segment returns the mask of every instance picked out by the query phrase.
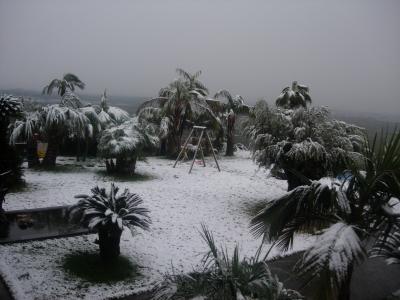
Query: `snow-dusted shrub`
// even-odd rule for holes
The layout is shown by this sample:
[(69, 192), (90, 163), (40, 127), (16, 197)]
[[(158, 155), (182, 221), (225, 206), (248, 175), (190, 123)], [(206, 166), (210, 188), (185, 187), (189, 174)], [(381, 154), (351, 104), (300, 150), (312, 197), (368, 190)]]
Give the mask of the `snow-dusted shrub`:
[(270, 109), (265, 101), (260, 101), (256, 105), (245, 128), (245, 132), (252, 141), (253, 157), (259, 164), (268, 167), (274, 165), (275, 169), (282, 168), (289, 182), (289, 190), (303, 183), (302, 176), (315, 180), (327, 175), (339, 174), (346, 168), (346, 164), (350, 161), (354, 163), (359, 161), (365, 142), (364, 132), (362, 128), (340, 121), (330, 119), (328, 110), (324, 107), (299, 108), (294, 110)]
[(144, 229), (148, 229), (151, 222), (148, 215), (149, 211), (145, 208), (141, 206), (143, 201), (138, 195), (131, 193), (126, 188), (123, 193), (118, 194), (119, 188), (112, 183), (109, 193), (104, 188), (94, 187), (91, 191), (93, 195), (77, 195), (74, 197), (80, 199), (77, 204), (73, 205), (69, 211), (71, 218), (80, 219), (82, 223), (90, 229), (98, 232), (99, 239), (100, 255), (105, 259), (111, 259), (117, 257), (120, 253), (120, 237), (124, 227), (128, 227), (133, 234), (136, 227)]
[(212, 234), (203, 224), (201, 235), (210, 250), (204, 256), (200, 270), (196, 270), (188, 274), (173, 274), (165, 276), (164, 280), (156, 289), (156, 294), (154, 298), (158, 300), (175, 299), (225, 299), (229, 300), (246, 299), (296, 300), (305, 299), (299, 293), (293, 290), (285, 289), (277, 277), (272, 274), (265, 260), (260, 259), (260, 250), (256, 253), (255, 257), (249, 258), (241, 258), (239, 255), (239, 247), (237, 244), (231, 257), (223, 246), (219, 250), (216, 245)]
[(157, 146), (159, 141), (154, 129), (150, 124), (144, 122), (140, 122), (138, 117), (135, 117), (130, 120), (120, 125), (112, 127), (103, 131), (100, 137), (98, 145), (98, 154), (105, 159), (108, 173), (114, 172), (133, 175), (135, 171), (137, 157), (140, 157), (145, 149), (150, 149)]

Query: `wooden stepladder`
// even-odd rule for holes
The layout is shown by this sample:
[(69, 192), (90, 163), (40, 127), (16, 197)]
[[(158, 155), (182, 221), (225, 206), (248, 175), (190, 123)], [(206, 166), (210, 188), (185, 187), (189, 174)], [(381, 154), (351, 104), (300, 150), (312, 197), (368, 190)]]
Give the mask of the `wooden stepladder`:
[(201, 144), (203, 138), (208, 138), (205, 140), (207, 140), (212, 150), (212, 154), (219, 172), (220, 172), (220, 168), (217, 159), (213, 150), (213, 148), (211, 140), (206, 129), (206, 127), (202, 126), (193, 126), (193, 127), (180, 152), (173, 166), (173, 168), (175, 168), (182, 155), (186, 155), (186, 151), (188, 150), (188, 143), (192, 136), (195, 130), (200, 132), (200, 133), (197, 145), (195, 148), (195, 151), (193, 159), (190, 167), (189, 174), (191, 173), (197, 154), (200, 148), (201, 158), (202, 156), (203, 167), (207, 166), (206, 165), (204, 157), (204, 153)]

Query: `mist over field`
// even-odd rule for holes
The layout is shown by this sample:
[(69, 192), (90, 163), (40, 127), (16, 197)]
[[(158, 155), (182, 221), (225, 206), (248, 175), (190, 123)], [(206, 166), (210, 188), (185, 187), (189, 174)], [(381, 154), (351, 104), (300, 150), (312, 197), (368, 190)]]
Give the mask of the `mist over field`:
[(400, 83), (400, 37), (398, 33), (400, 2), (395, 0), (381, 1), (364, 0), (340, 1), (217, 1), (185, 1), (179, 0), (151, 2), (123, 1), (114, 2), (100, 1), (68, 2), (55, 0), (23, 1), (4, 1), (0, 2), (0, 89), (12, 89), (17, 88), (39, 91), (53, 78), (57, 78), (68, 72), (76, 73), (87, 85), (81, 94), (100, 95), (107, 87), (111, 100), (118, 96), (149, 98), (156, 96), (159, 89), (176, 77), (175, 68), (180, 67), (191, 72), (202, 70), (201, 80), (209, 87), (211, 94), (222, 88), (243, 96), (247, 103), (255, 103), (258, 98), (265, 98), (272, 104), (283, 88), (294, 80), (309, 85), (314, 105), (326, 105), (335, 110), (391, 115), (394, 120), (400, 113), (400, 102), (398, 90)]

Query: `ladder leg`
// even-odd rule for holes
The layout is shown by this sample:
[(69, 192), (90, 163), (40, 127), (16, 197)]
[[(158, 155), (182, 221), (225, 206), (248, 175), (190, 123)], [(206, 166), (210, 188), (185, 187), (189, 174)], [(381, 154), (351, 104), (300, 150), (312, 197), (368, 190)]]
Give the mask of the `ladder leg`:
[(192, 134), (194, 129), (192, 129), (182, 148), (173, 166), (173, 168), (175, 168), (177, 163), (178, 162), (180, 157), (183, 153), (184, 152), (187, 145)]
[(210, 145), (212, 152), (213, 157), (216, 163), (217, 169), (218, 167), (219, 172), (221, 171), (216, 157), (213, 149), (214, 149), (210, 138), (207, 131), (206, 130), (206, 135)]
[(196, 157), (199, 147), (199, 145), (200, 145), (204, 130), (202, 130), (200, 135), (199, 139), (194, 155), (191, 166), (189, 171), (189, 175), (191, 173)]
[(200, 149), (203, 163), (203, 167), (206, 167), (205, 159), (203, 150), (201, 144), (200, 145)]

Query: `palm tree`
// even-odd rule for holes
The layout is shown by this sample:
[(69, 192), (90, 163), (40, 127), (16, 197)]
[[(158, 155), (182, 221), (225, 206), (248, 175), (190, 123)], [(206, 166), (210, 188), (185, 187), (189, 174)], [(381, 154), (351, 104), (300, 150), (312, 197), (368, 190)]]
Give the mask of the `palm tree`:
[(141, 156), (144, 149), (148, 149), (154, 147), (158, 144), (158, 139), (151, 125), (141, 123), (137, 117), (120, 125), (112, 127), (103, 131), (99, 139), (98, 150), (99, 155), (105, 159), (107, 170), (110, 173), (133, 175), (135, 171), (137, 158)]
[(291, 88), (290, 86), (284, 88), (279, 96), (276, 101), (276, 105), (280, 107), (291, 109), (301, 107), (307, 108), (307, 104), (311, 104), (312, 100), (309, 94), (309, 88), (306, 86), (298, 84), (297, 81), (293, 81)]
[(234, 135), (236, 118), (236, 114), (242, 112), (249, 112), (249, 106), (245, 105), (243, 97), (237, 94), (234, 98), (228, 90), (222, 89), (215, 94), (214, 98), (218, 99), (219, 98), (224, 98), (228, 100), (228, 102), (226, 105), (226, 135), (227, 143), (226, 152), (226, 156), (233, 156), (234, 148)]
[(87, 138), (86, 134), (91, 126), (89, 118), (85, 116), (85, 114), (79, 110), (64, 106), (58, 105), (49, 105), (42, 108), (40, 112), (41, 136), (43, 138), (48, 142), (48, 146), (46, 154), (43, 160), (43, 166), (48, 167), (53, 167), (56, 165), (56, 161), (59, 151), (59, 147), (65, 137), (69, 135), (74, 137), (83, 138)]
[(292, 247), (295, 234), (300, 233), (317, 234), (317, 238), (313, 246), (306, 251), (296, 268), (299, 273), (306, 278), (307, 283), (318, 282), (318, 294), (317, 299), (349, 299), (350, 293), (350, 282), (354, 266), (364, 259), (366, 251), (365, 247), (367, 239), (388, 236), (392, 229), (400, 226), (400, 218), (396, 216), (390, 203), (392, 197), (399, 199), (400, 195), (400, 131), (396, 131), (393, 135), (382, 138), (382, 142), (378, 144), (376, 138), (371, 144), (367, 141), (364, 151), (364, 163), (362, 168), (350, 162), (348, 166), (351, 175), (346, 177), (343, 182), (324, 178), (317, 181), (308, 182), (308, 185), (299, 186), (282, 197), (272, 201), (253, 218), (252, 223), (253, 232), (257, 235), (263, 235), (265, 240), (276, 243), (281, 249), (285, 250)]
[(285, 289), (277, 277), (272, 274), (266, 262), (260, 259), (261, 248), (259, 248), (255, 256), (251, 258), (240, 258), (238, 245), (235, 246), (232, 257), (230, 256), (225, 248), (217, 249), (213, 235), (204, 224), (202, 226), (201, 237), (207, 245), (209, 250), (203, 257), (201, 270), (192, 272), (191, 274), (167, 275), (165, 279), (158, 287), (154, 298), (158, 300), (167, 299), (224, 299), (228, 300), (247, 299), (296, 300), (304, 299), (298, 292), (291, 290)]
[(71, 73), (67, 73), (66, 75), (65, 73), (62, 79), (54, 79), (48, 84), (50, 85), (45, 86), (42, 92), (44, 94), (46, 94), (51, 95), (54, 88), (58, 89), (58, 95), (62, 97), (64, 96), (67, 91), (69, 91), (73, 92), (76, 86), (82, 90), (85, 88), (85, 84), (79, 79), (79, 77)]
[(208, 90), (204, 84), (198, 80), (199, 77), (202, 73), (201, 69), (193, 74), (191, 74), (180, 68), (176, 68), (176, 72), (180, 75), (187, 85), (189, 90), (192, 91), (199, 93), (200, 95), (204, 97), (208, 94)]
[[(206, 93), (197, 82), (190, 84), (189, 81), (178, 79), (169, 84), (166, 88), (162, 88), (159, 93), (159, 97), (150, 100), (144, 103), (139, 107), (138, 112), (139, 117), (155, 123), (160, 127), (160, 132), (161, 148), (166, 151), (161, 151), (161, 155), (166, 153), (170, 156), (176, 156), (179, 152), (183, 130), (188, 124), (195, 123), (199, 125), (205, 125), (214, 129), (220, 126), (220, 122), (202, 95)], [(195, 86), (192, 90), (190, 86)]]
[(16, 150), (13, 146), (9, 144), (9, 125), (14, 122), (15, 119), (21, 116), (22, 110), (22, 105), (21, 100), (17, 98), (10, 95), (1, 95), (0, 98), (0, 149), (1, 154), (0, 161), (0, 174), (10, 171), (12, 172), (5, 177), (6, 187), (20, 183), (22, 180), (22, 173), (21, 166), (22, 160)]
[(104, 188), (94, 187), (91, 191), (93, 195), (77, 195), (74, 197), (80, 199), (77, 204), (73, 205), (69, 210), (70, 218), (79, 220), (90, 229), (98, 231), (100, 252), (101, 257), (105, 260), (113, 259), (119, 256), (120, 252), (120, 238), (124, 227), (128, 227), (133, 235), (136, 226), (143, 229), (148, 229), (151, 222), (148, 215), (149, 211), (145, 208), (141, 207), (143, 201), (138, 195), (131, 193), (126, 188), (123, 193), (118, 195), (119, 188), (112, 183), (108, 194)]

